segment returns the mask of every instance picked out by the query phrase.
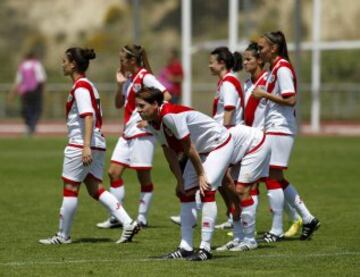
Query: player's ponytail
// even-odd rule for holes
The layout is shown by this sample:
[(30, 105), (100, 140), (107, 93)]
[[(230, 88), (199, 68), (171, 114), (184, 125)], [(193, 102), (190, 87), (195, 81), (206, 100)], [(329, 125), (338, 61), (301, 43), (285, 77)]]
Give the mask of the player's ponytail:
[(234, 63), (232, 69), (234, 72), (238, 72), (242, 70), (243, 68), (243, 62), (242, 55), (238, 52), (237, 51), (233, 53), (233, 57)]
[(222, 62), (224, 63), (227, 70), (231, 70), (235, 72), (240, 71), (242, 68), (242, 57), (240, 53), (235, 51), (233, 55), (228, 48), (229, 47), (218, 47), (211, 52), (211, 55), (216, 55), (216, 58), (218, 62)]

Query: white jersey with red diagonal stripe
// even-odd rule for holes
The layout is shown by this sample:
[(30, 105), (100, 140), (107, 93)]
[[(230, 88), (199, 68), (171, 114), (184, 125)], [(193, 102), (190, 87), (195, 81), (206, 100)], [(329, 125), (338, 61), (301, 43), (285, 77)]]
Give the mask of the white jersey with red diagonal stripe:
[(163, 92), (167, 89), (150, 73), (144, 68), (140, 68), (138, 72), (134, 74), (131, 78), (131, 82), (127, 89), (125, 93), (125, 98), (124, 121), (124, 125), (123, 138), (128, 139), (144, 136), (151, 135), (151, 132), (146, 128), (138, 128), (137, 126), (138, 122), (142, 120), (139, 114), (136, 109), (135, 98), (136, 100), (136, 93), (139, 93), (143, 87), (153, 87), (158, 89)]
[(83, 140), (84, 128), (84, 117), (91, 114), (93, 117), (93, 132), (91, 146), (94, 147), (105, 149), (106, 146), (105, 139), (101, 132), (102, 120), (102, 112), (100, 102), (100, 97), (98, 91), (92, 82), (91, 82), (84, 76), (76, 80), (69, 94), (66, 105), (67, 126), (68, 130), (69, 144), (72, 144), (82, 146), (84, 142)]
[[(272, 69), (267, 78), (266, 87), (266, 91), (274, 95), (285, 97), (296, 95), (296, 76), (293, 68), (291, 64), (286, 60), (282, 58), (278, 57), (275, 61), (274, 65)], [(266, 133), (276, 133), (287, 134), (292, 135), (296, 133), (296, 128), (295, 107), (280, 105), (272, 101), (268, 101), (268, 109), (265, 122), (265, 129)]]
[(250, 78), (246, 81), (244, 86), (245, 104), (245, 115), (244, 117), (245, 121), (245, 125), (254, 127), (264, 131), (265, 126), (265, 122), (266, 108), (267, 102), (265, 98), (260, 99), (256, 99), (252, 94), (253, 90), (257, 87), (266, 90), (266, 84), (268, 72), (264, 70), (259, 74), (258, 78), (254, 81)]
[(166, 145), (170, 148), (177, 152), (183, 152), (181, 144), (181, 140), (189, 137), (194, 145), (198, 153), (208, 153), (226, 143), (230, 135), (226, 128), (218, 123), (210, 117), (204, 114), (187, 107), (168, 103), (164, 103), (160, 108), (161, 122), (160, 126), (150, 125), (155, 129), (155, 133), (161, 143)]
[(234, 114), (230, 125), (233, 126), (244, 123), (243, 122), (244, 104), (243, 93), (240, 82), (236, 76), (232, 73), (228, 72), (218, 83), (217, 89), (216, 96), (213, 103), (213, 118), (219, 123), (223, 126), (224, 112), (227, 110), (234, 110)]

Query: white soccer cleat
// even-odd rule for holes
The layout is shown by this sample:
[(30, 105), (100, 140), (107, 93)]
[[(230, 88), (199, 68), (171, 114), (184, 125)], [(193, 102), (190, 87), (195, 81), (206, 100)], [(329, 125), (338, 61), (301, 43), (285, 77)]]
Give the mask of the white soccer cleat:
[(181, 225), (181, 220), (180, 216), (170, 216), (170, 219), (174, 224)]
[(112, 217), (109, 218), (103, 222), (97, 223), (96, 225), (98, 228), (107, 229), (113, 228), (122, 227), (122, 223), (117, 220), (116, 218)]
[(49, 245), (69, 244), (72, 243), (70, 237), (66, 239), (62, 236), (58, 234), (57, 234), (52, 237), (45, 239), (40, 239), (39, 242), (40, 244)]
[(134, 235), (138, 233), (139, 232), (141, 228), (140, 224), (136, 221), (133, 221), (130, 225), (126, 226), (123, 227), (123, 231), (119, 240), (116, 241), (117, 244), (131, 242)]
[(221, 251), (219, 252), (226, 251), (227, 251), (239, 245), (240, 241), (237, 239), (235, 239), (230, 241), (224, 245), (217, 248), (216, 247), (216, 251)]
[(230, 249), (230, 251), (234, 251), (234, 252), (238, 251), (245, 252), (243, 251), (248, 251), (256, 249), (258, 246), (256, 240), (246, 240), (242, 241), (236, 246)]

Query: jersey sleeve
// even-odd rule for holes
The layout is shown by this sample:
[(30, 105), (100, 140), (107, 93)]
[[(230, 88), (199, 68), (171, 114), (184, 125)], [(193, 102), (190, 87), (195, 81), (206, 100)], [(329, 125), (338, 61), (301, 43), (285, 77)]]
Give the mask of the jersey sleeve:
[(163, 123), (170, 131), (175, 137), (178, 140), (182, 140), (186, 138), (190, 135), (190, 132), (187, 126), (186, 118), (184, 114), (180, 113), (181, 114), (168, 114), (163, 117)]
[(162, 92), (163, 92), (167, 89), (155, 78), (155, 76), (151, 74), (146, 74), (144, 77), (143, 81), (143, 85), (148, 88), (153, 87), (158, 89)]
[(74, 92), (75, 100), (78, 108), (79, 114), (80, 117), (84, 117), (88, 115), (92, 115), (94, 114), (94, 110), (92, 104), (90, 93), (86, 88), (80, 87), (81, 88), (77, 88)]
[(277, 77), (279, 85), (281, 95), (284, 97), (288, 97), (294, 95), (295, 95), (294, 78), (294, 77), (290, 69), (286, 67), (282, 67), (278, 70), (277, 75)]
[(222, 84), (221, 89), (221, 93), (223, 94), (224, 100), (224, 109), (227, 110), (231, 110), (237, 107), (236, 106), (236, 105), (239, 98), (237, 91), (235, 87), (231, 82), (226, 81)]

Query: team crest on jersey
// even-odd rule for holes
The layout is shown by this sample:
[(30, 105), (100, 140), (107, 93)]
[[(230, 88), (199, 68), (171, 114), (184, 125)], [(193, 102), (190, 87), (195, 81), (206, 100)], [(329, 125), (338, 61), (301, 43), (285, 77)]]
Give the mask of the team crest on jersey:
[(134, 91), (137, 93), (140, 92), (141, 88), (141, 84), (134, 84), (133, 89), (134, 87)]

